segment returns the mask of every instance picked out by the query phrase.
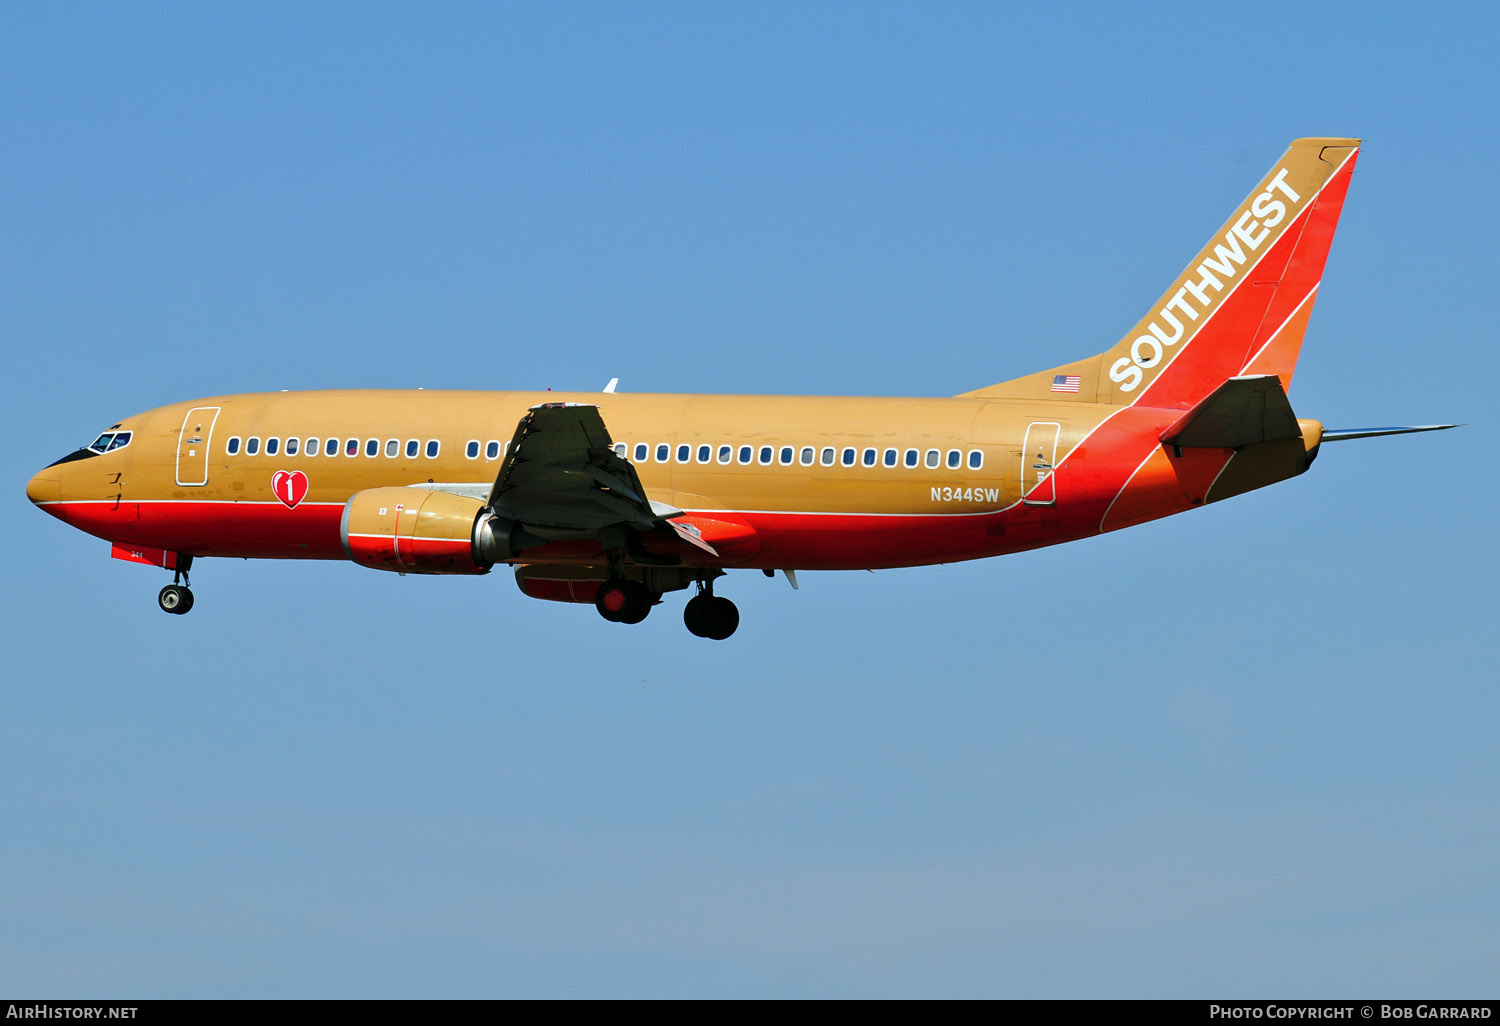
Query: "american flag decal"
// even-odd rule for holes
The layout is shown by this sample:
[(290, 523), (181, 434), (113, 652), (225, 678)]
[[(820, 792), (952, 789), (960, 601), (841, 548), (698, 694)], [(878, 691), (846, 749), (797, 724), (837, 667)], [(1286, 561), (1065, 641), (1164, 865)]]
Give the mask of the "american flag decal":
[(1055, 375), (1051, 385), (1050, 391), (1057, 393), (1078, 393), (1081, 385), (1081, 375)]

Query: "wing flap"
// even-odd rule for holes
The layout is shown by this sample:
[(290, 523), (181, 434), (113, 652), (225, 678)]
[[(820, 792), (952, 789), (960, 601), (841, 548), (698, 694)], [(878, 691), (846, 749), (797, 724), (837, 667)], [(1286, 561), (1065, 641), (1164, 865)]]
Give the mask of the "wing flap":
[(488, 507), (498, 516), (514, 522), (536, 536), (562, 541), (611, 536), (638, 556), (639, 537), (667, 527), (672, 529), (664, 537), (718, 559), (719, 553), (697, 525), (682, 523), (683, 510), (649, 499), (633, 464), (618, 454), (597, 406), (573, 403), (551, 403), (533, 407), (519, 423), (488, 497)]

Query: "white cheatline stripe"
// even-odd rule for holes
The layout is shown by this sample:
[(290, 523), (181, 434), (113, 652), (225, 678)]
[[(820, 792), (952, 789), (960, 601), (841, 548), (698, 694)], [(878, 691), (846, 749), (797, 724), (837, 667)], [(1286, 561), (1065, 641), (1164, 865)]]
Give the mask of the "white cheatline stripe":
[(1321, 279), (1312, 286), (1307, 294), (1263, 345), (1244, 363), (1239, 374), (1243, 374), (1252, 365), (1271, 343), (1275, 341), (1290, 322), (1297, 314), (1313, 297), (1320, 287)]
[[(1009, 510), (1020, 504), (1018, 500), (1004, 508), (959, 512), (875, 512), (733, 509), (697, 509), (684, 511), (685, 515), (773, 515), (819, 517), (916, 518), (955, 518), (992, 516)], [(285, 508), (285, 504), (278, 501), (194, 500), (162, 500), (148, 499), (136, 501), (126, 500), (120, 505), (148, 505), (181, 504), (259, 506)], [(67, 506), (78, 505), (115, 505), (115, 499), (100, 500), (60, 500), (38, 503), (42, 506), (53, 505)], [(344, 507), (346, 502), (316, 502), (302, 501), (297, 507), (314, 506)]]
[[(50, 500), (36, 504), (40, 506), (57, 505), (164, 505), (168, 504), (203, 505), (263, 506), (285, 507), (285, 503), (280, 501), (242, 500), (176, 499), (154, 499), (128, 500), (103, 499), (99, 500)], [(314, 501), (305, 500), (298, 503), (297, 507), (308, 506), (322, 506), (343, 507), (346, 502)]]
[[(1242, 367), (1240, 373), (1242, 374), (1277, 337), (1317, 291), (1320, 283), (1314, 285), (1307, 295), (1287, 317), (1266, 342)], [(1130, 475), (1111, 501), (1099, 523), (1099, 531), (1103, 531), (1110, 512), (1115, 504), (1134, 478), (1157, 451), (1154, 447)], [(1210, 484), (1209, 492), (1227, 467), (1230, 461), (1226, 461), (1225, 465)]]
[(699, 515), (709, 517), (724, 514), (742, 516), (764, 515), (816, 517), (905, 518), (956, 518), (992, 516), (1006, 511), (1020, 504), (1018, 500), (1009, 505), (998, 509), (962, 512), (872, 512), (771, 510), (749, 509), (696, 509), (683, 511), (687, 517)]
[[(470, 545), (472, 540), (468, 538), (456, 539), (452, 538), (418, 537), (408, 537), (404, 539), (409, 542), (439, 542), (444, 543)], [(395, 534), (349, 533), (348, 538), (373, 539), (391, 541), (400, 540)]]
[(1157, 452), (1157, 448), (1152, 448), (1127, 478), (1107, 507), (1105, 512), (1100, 519), (1098, 529), (1102, 534), (1104, 526), (1113, 507), (1134, 478)]
[[(1221, 299), (1217, 305), (1190, 339), (1159, 369), (1157, 374), (1145, 388), (1135, 402), (1140, 401), (1162, 378), (1169, 367), (1186, 352), (1187, 348), (1203, 334), (1203, 330), (1218, 312), (1225, 306), (1236, 291), (1252, 277), (1251, 273), (1269, 254), (1276, 244), (1274, 242), (1254, 263), (1245, 268), (1245, 273)], [(1329, 183), (1335, 180), (1344, 166), (1359, 151), (1357, 146), (1311, 196), (1299, 214), (1297, 220), (1310, 217), (1318, 198)], [(1305, 222), (1298, 232), (1298, 241), (1306, 226)], [(1277, 243), (1286, 238), (1287, 231), (1277, 238)], [(1294, 226), (1288, 225), (1288, 232)], [(1294, 241), (1293, 250), (1294, 255), (1296, 243)]]
[(1205, 501), (1211, 493), (1217, 482), (1232, 463), (1234, 458), (1238, 455), (1238, 450), (1231, 453), (1229, 458), (1218, 473), (1205, 491)]
[[(1203, 334), (1203, 330), (1226, 305), (1231, 295), (1251, 277), (1250, 273), (1269, 252), (1273, 244), (1254, 264), (1246, 267), (1245, 273), (1209, 314), (1192, 338), (1188, 340), (1159, 371), (1157, 375), (1132, 402), (1112, 412), (1091, 429), (1059, 460), (1054, 472), (1062, 467), (1071, 456), (1078, 451), (1090, 437), (1101, 429), (1116, 416), (1140, 403), (1151, 391), (1168, 367), (1185, 352)], [(1330, 183), (1336, 179), (1343, 168), (1360, 150), (1356, 146), (1310, 198), (1298, 217), (1310, 214), (1317, 199)]]

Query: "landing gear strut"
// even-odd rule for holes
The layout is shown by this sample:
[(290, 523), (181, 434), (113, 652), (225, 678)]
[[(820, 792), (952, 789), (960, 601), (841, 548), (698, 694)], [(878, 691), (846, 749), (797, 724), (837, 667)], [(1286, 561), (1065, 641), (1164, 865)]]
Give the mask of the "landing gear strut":
[(162, 588), (158, 596), (158, 606), (164, 612), (179, 615), (185, 614), (193, 608), (194, 596), (190, 589), (188, 575), (192, 562), (192, 555), (179, 556), (179, 566), (174, 572), (174, 583)]
[(735, 632), (739, 623), (739, 613), (734, 603), (725, 598), (714, 596), (712, 592), (712, 582), (708, 581), (706, 586), (700, 583), (700, 592), (688, 602), (684, 610), (684, 621), (689, 632), (696, 636), (717, 640), (727, 639)]

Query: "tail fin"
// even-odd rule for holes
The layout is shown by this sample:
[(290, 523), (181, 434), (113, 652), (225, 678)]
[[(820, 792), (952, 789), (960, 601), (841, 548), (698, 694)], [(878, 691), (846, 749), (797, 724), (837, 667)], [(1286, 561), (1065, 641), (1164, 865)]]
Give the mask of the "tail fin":
[(1046, 398), (1183, 408), (1197, 404), (1231, 376), (1276, 374), (1288, 387), (1360, 146), (1357, 139), (1310, 138), (1296, 140), (1146, 315), (1117, 345), (1098, 356), (970, 393), (970, 397)]

